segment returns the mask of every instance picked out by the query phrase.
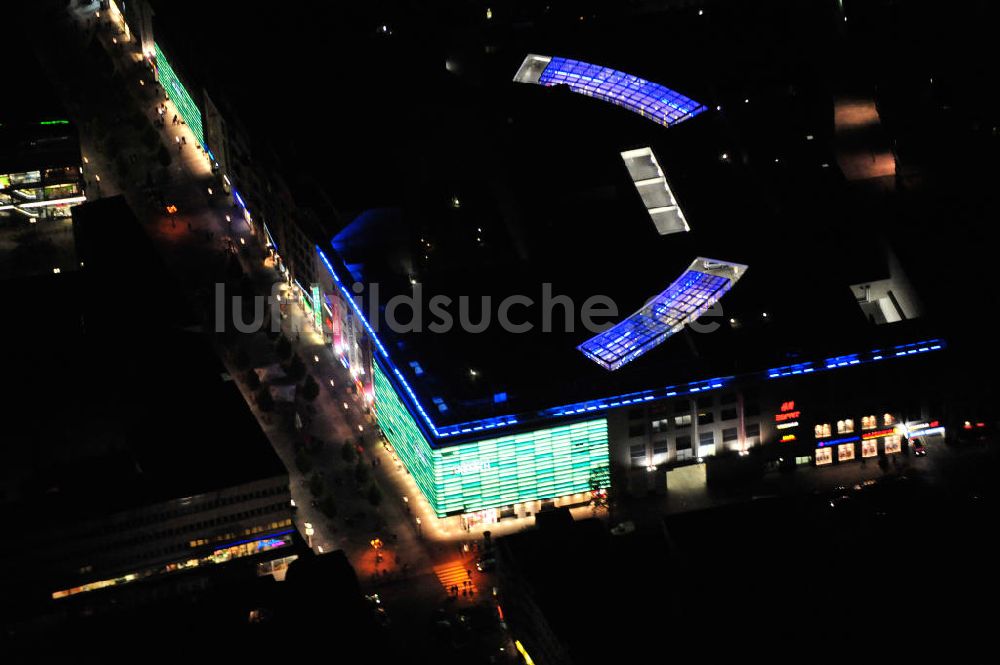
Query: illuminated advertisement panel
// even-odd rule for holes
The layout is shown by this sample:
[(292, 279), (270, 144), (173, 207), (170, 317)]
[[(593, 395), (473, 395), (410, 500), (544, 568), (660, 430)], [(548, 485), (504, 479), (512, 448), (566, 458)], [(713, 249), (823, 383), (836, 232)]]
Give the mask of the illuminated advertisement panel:
[(201, 145), (205, 145), (204, 131), (201, 111), (197, 104), (180, 81), (175, 71), (170, 64), (158, 43), (154, 44), (156, 57), (156, 69), (158, 79), (177, 109), (178, 113), (190, 128)]

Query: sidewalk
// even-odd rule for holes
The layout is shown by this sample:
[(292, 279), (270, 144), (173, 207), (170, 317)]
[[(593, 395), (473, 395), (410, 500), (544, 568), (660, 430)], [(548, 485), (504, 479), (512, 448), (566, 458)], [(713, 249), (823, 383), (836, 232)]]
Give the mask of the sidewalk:
[[(363, 580), (379, 580), (380, 585), (399, 577), (404, 563), (409, 577), (432, 573), (434, 567), (453, 561), (462, 542), (481, 539), (484, 529), (498, 536), (533, 525), (533, 517), (464, 530), (458, 517), (438, 520), (405, 469), (376, 435), (377, 429), (358, 397), (343, 390), (351, 379), (299, 305), (292, 304), (281, 328), (321, 389), (305, 432), (326, 442), (309, 474), (300, 473), (294, 458), (302, 435), (282, 426), (281, 418), (260, 412), (234, 361), (241, 349), (249, 351), (257, 366), (276, 362), (272, 344), (264, 333), (247, 336), (223, 348), (222, 358), (289, 473), (291, 492), (297, 507), (295, 523), (305, 539), (306, 523), (313, 525), (312, 544), (317, 551), (345, 550)], [(176, 111), (130, 48), (113, 45), (106, 18), (100, 28), (93, 20), (93, 8), (72, 7), (67, 14), (76, 23), (79, 40), (99, 39), (123, 77), (101, 77), (81, 62), (79, 76), (53, 71), (79, 122), (87, 179), (101, 178), (100, 191), (91, 191), (91, 197), (121, 193), (146, 226), (169, 266), (195, 301), (213, 297), (212, 285), (225, 279), (229, 247), (235, 247), (243, 270), (266, 295), (281, 276), (263, 265), (263, 252), (236, 208), (220, 204), (221, 196), (209, 196), (208, 189), (214, 182), (209, 160), (186, 125), (170, 123)], [(128, 98), (151, 125), (159, 104), (166, 104), (165, 127), (156, 130), (172, 159), (167, 169), (156, 164), (156, 149), (141, 145), (136, 132), (113, 125), (114, 141), (135, 156), (139, 164), (120, 182), (112, 165), (115, 155), (106, 154), (90, 131), (97, 125), (87, 119), (115, 117), (106, 100), (114, 100), (114, 84), (125, 84)], [(365, 440), (362, 458), (384, 498), (376, 509), (356, 490), (352, 474), (340, 458), (341, 443), (354, 440), (361, 434)], [(307, 482), (313, 472), (322, 474), (336, 499), (338, 515), (328, 519), (314, 504)], [(177, 206), (179, 212), (169, 216), (150, 195), (139, 173), (158, 173), (156, 188), (168, 204)], [(370, 540), (377, 536), (386, 543), (385, 560), (376, 566)], [(376, 515), (382, 526), (376, 529), (371, 516)], [(179, 138), (187, 144), (178, 149)], [(363, 512), (365, 519), (352, 519)]]

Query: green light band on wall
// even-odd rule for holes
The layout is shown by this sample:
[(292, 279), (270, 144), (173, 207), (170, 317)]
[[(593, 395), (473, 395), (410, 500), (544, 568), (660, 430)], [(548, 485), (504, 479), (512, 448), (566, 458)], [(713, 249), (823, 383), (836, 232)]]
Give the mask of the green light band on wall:
[(156, 58), (156, 67), (159, 81), (178, 110), (179, 114), (190, 128), (201, 145), (205, 145), (202, 115), (200, 109), (179, 79), (158, 43), (154, 43)]
[(433, 450), (377, 363), (374, 367), (375, 411), (379, 424), (423, 494), (433, 506), (438, 516), (467, 512), (590, 491), (593, 473), (609, 466), (607, 424), (603, 418), (466, 443)]
[(418, 487), (432, 506), (436, 506), (436, 489), (435, 485), (433, 452), (428, 442), (412, 417), (401, 401), (392, 385), (377, 362), (373, 362), (374, 405), (376, 417), (380, 427), (392, 445), (396, 453), (414, 479)]

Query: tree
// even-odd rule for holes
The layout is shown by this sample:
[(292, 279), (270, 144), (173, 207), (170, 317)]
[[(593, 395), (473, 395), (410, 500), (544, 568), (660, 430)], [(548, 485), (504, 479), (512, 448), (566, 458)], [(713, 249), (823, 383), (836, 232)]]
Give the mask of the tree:
[(375, 483), (372, 483), (369, 487), (367, 495), (368, 500), (373, 507), (377, 507), (381, 502), (383, 497), (381, 491)]
[(310, 436), (306, 447), (309, 453), (315, 455), (321, 453), (324, 445), (323, 439), (314, 436)]
[(159, 134), (152, 128), (154, 127), (146, 125), (148, 126), (142, 131), (140, 140), (147, 149), (151, 151), (155, 149), (160, 143), (160, 139)]
[(355, 478), (358, 483), (361, 484), (367, 481), (369, 477), (369, 472), (368, 467), (360, 459), (358, 463), (355, 467)]
[(269, 390), (265, 387), (261, 387), (256, 393), (256, 397), (258, 406), (263, 412), (268, 413), (274, 410), (275, 404)]
[(157, 159), (164, 168), (169, 167), (172, 161), (172, 157), (166, 147), (161, 144), (157, 153)]
[(324, 492), (325, 488), (325, 484), (323, 480), (319, 475), (314, 473), (310, 478), (309, 483), (309, 489), (311, 494), (315, 497), (321, 496)]
[(291, 380), (298, 381), (302, 379), (306, 372), (306, 368), (300, 357), (297, 354), (292, 356), (292, 358), (286, 370), (286, 373)]
[(353, 444), (349, 441), (344, 441), (341, 448), (341, 455), (343, 460), (349, 464), (354, 462), (356, 455), (355, 449)]
[(246, 382), (251, 391), (255, 391), (259, 389), (261, 385), (260, 379), (255, 371), (251, 370), (246, 373)]
[(320, 501), (319, 506), (320, 510), (329, 518), (334, 518), (337, 514), (337, 506), (332, 494), (326, 494)]
[(313, 376), (307, 374), (304, 382), (302, 385), (302, 396), (307, 402), (312, 403), (319, 396), (319, 386)]
[(292, 348), (288, 339), (282, 334), (278, 339), (275, 345), (275, 350), (279, 360), (283, 362), (288, 359), (292, 352)]
[(610, 472), (608, 466), (603, 466), (590, 470), (589, 483), (592, 496), (592, 506), (595, 513), (602, 509), (608, 510), (609, 506), (609, 499), (608, 494), (611, 485), (610, 480)]
[(312, 468), (312, 462), (306, 453), (305, 450), (300, 448), (296, 453), (295, 458), (295, 462), (297, 467), (301, 473), (306, 474), (310, 472)]

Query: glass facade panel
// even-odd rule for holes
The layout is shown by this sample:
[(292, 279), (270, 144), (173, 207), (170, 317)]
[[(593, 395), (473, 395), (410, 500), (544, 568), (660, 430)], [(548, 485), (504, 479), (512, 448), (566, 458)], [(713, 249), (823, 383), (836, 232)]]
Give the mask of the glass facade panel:
[(618, 105), (665, 126), (670, 126), (691, 118), (707, 110), (705, 106), (679, 93), (659, 84), (610, 68), (561, 57), (552, 57), (538, 79), (538, 83), (545, 86), (564, 85), (574, 92), (592, 97)]
[(158, 43), (154, 44), (156, 56), (156, 68), (159, 81), (178, 110), (179, 114), (190, 128), (201, 145), (205, 146), (203, 123), (201, 110), (181, 82), (166, 57)]
[(439, 517), (455, 513), (461, 513), (590, 491), (592, 472), (608, 467), (608, 446), (607, 423), (603, 418), (440, 448), (433, 449), (399, 398), (380, 365), (374, 363), (375, 409), (380, 426)]
[(585, 355), (610, 371), (617, 369), (654, 348), (691, 321), (695, 320), (724, 295), (732, 287), (732, 281), (728, 278), (692, 270), (688, 270), (642, 309), (608, 330), (588, 340), (578, 347)]

